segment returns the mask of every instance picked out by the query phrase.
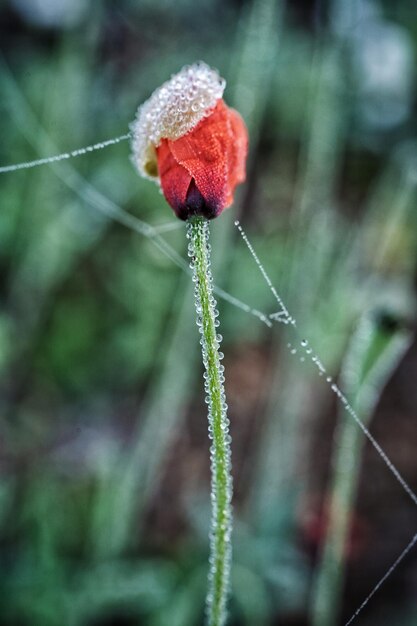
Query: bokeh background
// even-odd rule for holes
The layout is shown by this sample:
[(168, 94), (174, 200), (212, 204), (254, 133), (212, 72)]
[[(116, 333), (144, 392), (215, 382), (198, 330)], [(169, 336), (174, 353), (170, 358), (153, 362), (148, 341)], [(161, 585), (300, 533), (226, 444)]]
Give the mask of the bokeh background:
[[(271, 328), (228, 302), (219, 301), (233, 446), (235, 531), (230, 625), (332, 626), (345, 623), (405, 547), (417, 529), (417, 509), (335, 397), (325, 377), (335, 379), (411, 487), (417, 491), (417, 348), (416, 344), (417, 230), (416, 203), (417, 167), (417, 8), (414, 0), (199, 0), (127, 0), (92, 2), (85, 0), (3, 0), (0, 5), (0, 164), (17, 163), (70, 150), (126, 133), (139, 103), (182, 65), (201, 59), (218, 68), (229, 84), (224, 98), (243, 114), (251, 139), (247, 181), (237, 195), (235, 205), (212, 225), (214, 274), (217, 286), (268, 315), (278, 307), (232, 223), (239, 218), (298, 325), (298, 336), (275, 322)], [(184, 226), (176, 221), (156, 186), (136, 176), (126, 142), (69, 161), (0, 175), (0, 378), (1, 400), (0, 485), (0, 624), (6, 626), (196, 626), (202, 624), (206, 586), (210, 506), (206, 415)], [(417, 623), (417, 552), (413, 549), (357, 618), (357, 626), (411, 626)], [(299, 343), (307, 338), (328, 371), (322, 378)]]

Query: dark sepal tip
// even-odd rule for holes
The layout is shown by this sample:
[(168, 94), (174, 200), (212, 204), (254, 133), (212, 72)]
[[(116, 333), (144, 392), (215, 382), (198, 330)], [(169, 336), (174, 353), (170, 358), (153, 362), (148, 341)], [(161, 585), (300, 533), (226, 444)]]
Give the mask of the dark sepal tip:
[(178, 218), (185, 221), (190, 218), (199, 216), (210, 220), (218, 216), (221, 211), (216, 203), (207, 200), (201, 193), (195, 183), (194, 179), (192, 179), (187, 192), (185, 203), (174, 210)]

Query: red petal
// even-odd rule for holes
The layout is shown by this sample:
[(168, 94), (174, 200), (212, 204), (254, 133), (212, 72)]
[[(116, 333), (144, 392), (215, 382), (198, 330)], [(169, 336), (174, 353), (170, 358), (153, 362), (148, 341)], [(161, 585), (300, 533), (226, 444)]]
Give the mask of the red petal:
[(227, 158), (231, 135), (226, 108), (223, 101), (219, 101), (212, 113), (201, 121), (194, 129), (176, 141), (168, 141), (172, 153), (177, 162), (187, 169), (199, 190), (208, 203), (217, 206), (220, 210), (224, 207), (228, 190), (228, 165)]
[[(232, 203), (235, 186), (245, 179), (245, 163), (247, 151), (247, 132), (242, 119), (237, 112), (227, 107), (220, 99), (211, 114), (201, 120), (195, 128), (177, 140), (163, 140), (157, 150), (159, 173), (162, 189), (167, 200), (179, 217), (186, 218), (193, 214), (201, 214), (207, 217), (215, 217), (226, 207)], [(195, 183), (189, 199), (187, 195), (192, 179)], [(201, 203), (195, 204), (196, 192), (201, 194)]]
[(236, 186), (244, 181), (246, 176), (246, 162), (248, 147), (248, 136), (246, 127), (239, 113), (233, 109), (229, 109), (229, 122), (233, 139), (230, 143), (229, 162), (229, 202), (225, 205), (228, 206), (233, 203), (233, 194)]
[(160, 144), (157, 150), (159, 175), (163, 192), (166, 199), (170, 206), (175, 209), (186, 204), (186, 200), (187, 192), (191, 182), (191, 177), (187, 170), (177, 163), (170, 150), (167, 139), (163, 139)]

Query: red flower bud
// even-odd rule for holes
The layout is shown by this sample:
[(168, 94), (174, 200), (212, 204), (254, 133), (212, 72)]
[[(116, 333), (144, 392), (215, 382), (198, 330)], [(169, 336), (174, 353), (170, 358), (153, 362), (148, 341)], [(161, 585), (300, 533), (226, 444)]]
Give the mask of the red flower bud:
[(200, 215), (210, 219), (216, 217), (233, 202), (233, 195), (236, 185), (245, 180), (245, 165), (247, 150), (247, 132), (242, 119), (236, 111), (227, 107), (220, 99), (211, 114), (201, 120), (196, 127), (177, 140), (162, 139), (157, 151), (158, 168), (162, 189), (166, 199), (179, 218), (185, 220), (194, 215)]
[(139, 110), (136, 122), (132, 125), (134, 160), (141, 174), (159, 181), (166, 199), (178, 217), (184, 220), (197, 215), (211, 219), (218, 216), (224, 209), (232, 204), (235, 187), (245, 179), (245, 166), (248, 142), (247, 130), (241, 117), (236, 111), (228, 107), (221, 98), (225, 83), (216, 72), (204, 64), (199, 63), (184, 69), (156, 91)]

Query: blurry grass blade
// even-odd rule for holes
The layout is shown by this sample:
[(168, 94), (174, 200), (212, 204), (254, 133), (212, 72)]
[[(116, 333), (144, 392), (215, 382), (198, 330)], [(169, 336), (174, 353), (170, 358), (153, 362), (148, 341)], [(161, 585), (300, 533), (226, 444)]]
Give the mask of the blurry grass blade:
[[(286, 339), (279, 335), (276, 349), (273, 377), (265, 409), (265, 419), (259, 441), (259, 450), (255, 469), (251, 502), (252, 513), (261, 523), (266, 512), (274, 509), (285, 493), (295, 488), (299, 491), (306, 487), (306, 466), (315, 423), (311, 416), (320, 414), (322, 403), (327, 402), (328, 390), (321, 386), (317, 388), (315, 373), (305, 367), (297, 358), (288, 360), (288, 348)], [(310, 339), (312, 345), (318, 345), (326, 358), (326, 366), (331, 373), (336, 368), (345, 346), (347, 335), (355, 313), (356, 302), (352, 294), (355, 262), (350, 258), (349, 241), (345, 234), (343, 240), (339, 231), (339, 221), (322, 213), (311, 219), (308, 238), (309, 242), (299, 250), (303, 258), (297, 270), (297, 282), (292, 293), (288, 294), (291, 310), (296, 310), (299, 332)], [(314, 408), (311, 404), (311, 399), (314, 394)]]
[[(183, 424), (186, 402), (196, 369), (197, 349), (195, 338), (190, 330), (194, 328), (194, 319), (192, 307), (192, 288), (187, 277), (182, 280), (182, 286), (178, 290), (178, 297), (163, 342), (164, 350), (160, 357), (163, 361), (158, 367), (159, 372), (142, 406), (142, 417), (138, 424), (134, 435), (131, 449), (125, 458), (121, 458), (110, 483), (106, 480), (101, 486), (97, 508), (95, 526), (91, 529), (96, 552), (103, 554), (117, 554), (130, 543), (135, 541), (140, 533), (143, 520), (144, 508), (159, 482), (168, 447)], [(187, 355), (187, 359), (182, 359), (182, 366), (178, 368), (178, 358), (182, 353)]]
[[(327, 41), (318, 44), (310, 68), (310, 103), (308, 107), (296, 185), (293, 215), (293, 226), (289, 231), (286, 244), (287, 262), (279, 283), (286, 283), (284, 288), (288, 294), (291, 308), (301, 312), (301, 325), (305, 333), (311, 336), (310, 329), (314, 329), (313, 336), (319, 328), (321, 320), (311, 314), (312, 309), (317, 309), (324, 282), (335, 284), (332, 277), (344, 278), (348, 250), (344, 249), (335, 263), (337, 222), (330, 212), (343, 144), (346, 112), (342, 101), (341, 84), (341, 55), (338, 47)], [(262, 520), (262, 509), (273, 507), (274, 499), (280, 500), (280, 491), (285, 483), (289, 488), (293, 475), (295, 459), (299, 458), (299, 441), (300, 425), (306, 410), (311, 411), (305, 395), (310, 393), (308, 383), (297, 365), (290, 362), (282, 372), (283, 351), (279, 351), (276, 361), (271, 397), (266, 409), (264, 432), (260, 440), (257, 471), (253, 491), (253, 504)], [(340, 321), (341, 314), (349, 314), (349, 310), (337, 305), (334, 319)], [(309, 433), (303, 429), (303, 442), (308, 441)], [(340, 351), (343, 345), (341, 340), (338, 345)], [(338, 351), (335, 344), (333, 349), (335, 355)]]
[(271, 81), (276, 65), (283, 9), (281, 0), (253, 0), (243, 13), (236, 39), (236, 49), (230, 75), (235, 77), (231, 89), (233, 105), (239, 110), (247, 125), (251, 141), (252, 155), (257, 144), (258, 136), (271, 86)]
[(128, 562), (114, 561), (88, 569), (78, 575), (71, 591), (69, 606), (73, 623), (81, 625), (91, 623), (113, 609), (123, 607), (123, 611), (129, 611), (135, 615), (142, 615), (157, 612), (163, 606), (171, 595), (176, 584), (179, 573), (174, 565), (162, 559), (154, 559), (149, 561), (139, 560), (133, 564)]
[[(312, 614), (314, 626), (333, 626), (338, 620), (341, 593), (344, 577), (344, 564), (360, 468), (360, 462), (364, 441), (363, 435), (354, 422), (340, 415), (337, 428), (333, 453), (333, 462), (334, 472), (331, 483), (328, 528), (314, 587), (312, 601)], [(368, 425), (386, 383), (410, 345), (411, 338), (408, 332), (387, 332), (381, 326), (376, 316), (365, 315), (353, 337), (342, 367), (341, 380), (348, 395), (354, 398), (353, 407), (364, 424)]]
[(415, 160), (417, 153), (417, 146), (412, 150), (400, 146), (396, 151), (369, 195), (362, 227), (358, 234), (355, 248), (369, 264), (375, 272), (393, 273), (403, 268), (405, 264), (412, 265), (406, 269), (413, 271), (412, 258), (416, 243), (415, 203), (417, 180), (415, 172)]
[(241, 565), (235, 564), (233, 568), (232, 586), (234, 590), (234, 594), (233, 598), (239, 611), (243, 618), (242, 623), (249, 625), (255, 624), (258, 626), (263, 626), (269, 624), (269, 617), (271, 614), (270, 597), (268, 595), (266, 585), (260, 577), (252, 571)]
[(310, 74), (310, 93), (309, 104), (306, 113), (306, 125), (304, 139), (301, 149), (300, 169), (296, 189), (296, 196), (294, 204), (294, 219), (305, 220), (315, 211), (329, 209), (332, 205), (335, 184), (339, 168), (344, 136), (344, 128), (346, 121), (346, 106), (343, 99), (341, 79), (343, 72), (341, 50), (333, 41), (325, 41), (318, 44), (312, 59)]
[(206, 581), (207, 575), (206, 566), (197, 568), (179, 584), (169, 600), (161, 610), (152, 615), (149, 626), (193, 626), (201, 623), (202, 617), (202, 608), (204, 601), (204, 595), (206, 588)]

